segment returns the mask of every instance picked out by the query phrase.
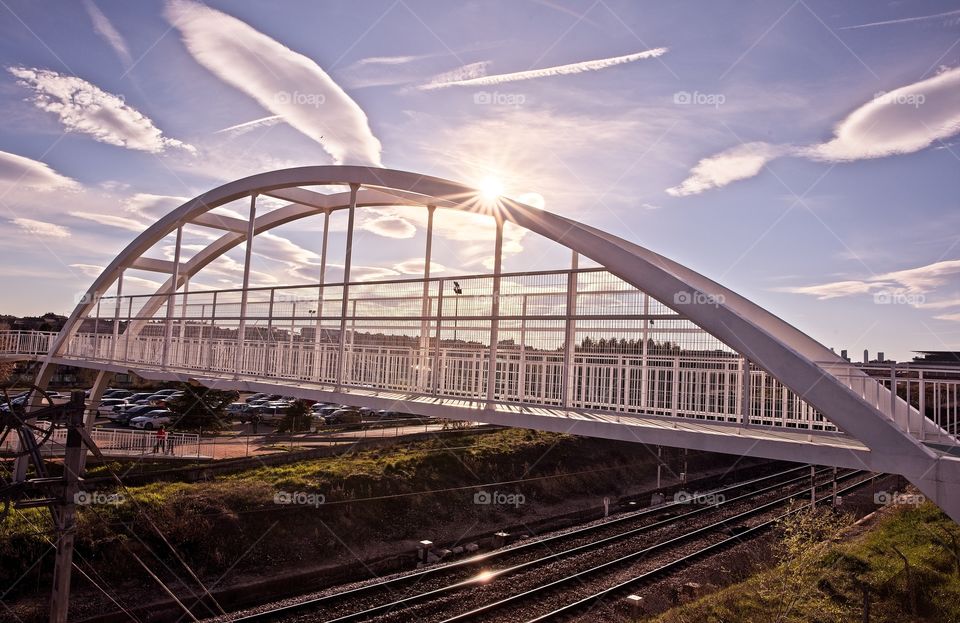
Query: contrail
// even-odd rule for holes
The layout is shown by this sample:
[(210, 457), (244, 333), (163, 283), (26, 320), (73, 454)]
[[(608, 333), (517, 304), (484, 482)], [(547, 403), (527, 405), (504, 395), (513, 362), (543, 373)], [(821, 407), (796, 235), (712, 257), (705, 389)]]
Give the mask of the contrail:
[(857, 25), (847, 26), (838, 29), (842, 30), (857, 29), (888, 25), (922, 21), (956, 15), (960, 15), (960, 9), (932, 15), (912, 17), (883, 21), (869, 23)]
[(430, 82), (417, 87), (421, 90), (431, 90), (455, 86), (482, 86), (561, 75), (573, 74), (598, 70), (621, 64), (633, 62), (644, 59), (658, 57), (669, 51), (665, 46), (645, 51), (622, 56), (587, 61), (533, 70), (487, 76), (463, 80), (458, 80), (443, 82)]

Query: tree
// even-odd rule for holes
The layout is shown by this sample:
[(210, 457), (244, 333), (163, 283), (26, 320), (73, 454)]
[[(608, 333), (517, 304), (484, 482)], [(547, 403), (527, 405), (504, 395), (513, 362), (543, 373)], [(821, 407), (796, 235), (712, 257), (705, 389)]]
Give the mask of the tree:
[(202, 429), (211, 430), (217, 430), (225, 427), (227, 405), (239, 399), (239, 394), (234, 391), (224, 391), (184, 384), (182, 388), (184, 395), (168, 402), (168, 408), (174, 413), (173, 424), (177, 429), (194, 430)]
[(834, 514), (829, 508), (802, 508), (787, 515), (778, 522), (779, 539), (774, 551), (779, 563), (772, 576), (772, 582), (760, 591), (773, 607), (771, 620), (780, 623), (791, 619), (799, 603), (813, 600), (817, 590), (817, 567), (822, 557), (850, 524), (851, 520), (848, 516)]
[(14, 363), (10, 362), (0, 362), (0, 383), (5, 383), (12, 375), (15, 368)]
[(311, 423), (310, 410), (310, 406), (308, 402), (299, 398), (293, 402), (288, 409), (283, 419), (277, 427), (277, 432), (288, 432), (309, 431)]

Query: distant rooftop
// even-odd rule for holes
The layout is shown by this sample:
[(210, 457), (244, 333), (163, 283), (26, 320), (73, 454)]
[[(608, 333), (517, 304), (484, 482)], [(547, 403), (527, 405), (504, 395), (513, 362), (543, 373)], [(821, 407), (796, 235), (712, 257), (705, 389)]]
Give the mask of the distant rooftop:
[(946, 351), (924, 350), (922, 351), (912, 351), (918, 355), (914, 357), (913, 361), (917, 363), (929, 363), (953, 365), (960, 365), (960, 351)]

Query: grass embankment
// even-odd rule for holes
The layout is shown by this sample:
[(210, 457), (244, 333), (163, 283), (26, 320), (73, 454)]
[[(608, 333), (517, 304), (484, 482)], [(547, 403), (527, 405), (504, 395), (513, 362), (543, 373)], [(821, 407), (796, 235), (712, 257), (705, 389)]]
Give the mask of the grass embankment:
[[(153, 526), (157, 527), (189, 566), (201, 575), (215, 576), (231, 569), (231, 577), (246, 570), (260, 572), (328, 562), (349, 550), (372, 544), (443, 536), (442, 530), (459, 535), (491, 525), (508, 525), (525, 513), (581, 496), (615, 495), (655, 468), (651, 452), (640, 445), (517, 430), (480, 434), (467, 434), (273, 467), (263, 467), (227, 475), (202, 483), (159, 482), (111, 491), (125, 496), (122, 504), (96, 504), (79, 508), (77, 551), (81, 566), (91, 565), (107, 584), (150, 583), (132, 554), (136, 554), (154, 569), (162, 569), (161, 561), (182, 576), (183, 568)], [(53, 558), (49, 554), (49, 513), (45, 510), (14, 510), (0, 526), (0, 590), (27, 574), (10, 595), (47, 587)], [(505, 493), (522, 493), (526, 499), (523, 507), (474, 504), (475, 485), (523, 479), (528, 482), (488, 488)], [(318, 507), (274, 504), (274, 495), (280, 491), (323, 495), (325, 499)], [(665, 452), (664, 458), (676, 464), (677, 457)]]
[(780, 528), (776, 548), (780, 560), (776, 566), (749, 579), (667, 612), (653, 619), (657, 623), (819, 623), (864, 621), (864, 602), (869, 601), (869, 622), (914, 621), (954, 623), (960, 621), (960, 528), (931, 503), (918, 506), (901, 506), (885, 509), (875, 526), (858, 534), (858, 528), (837, 531), (822, 513), (806, 521), (805, 527), (795, 522)]

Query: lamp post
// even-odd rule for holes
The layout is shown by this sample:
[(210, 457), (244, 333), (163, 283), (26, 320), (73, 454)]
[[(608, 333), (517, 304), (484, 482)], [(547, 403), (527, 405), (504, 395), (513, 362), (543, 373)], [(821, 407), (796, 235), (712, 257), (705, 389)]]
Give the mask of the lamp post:
[(459, 301), (459, 297), (462, 293), (462, 289), (458, 281), (453, 281), (453, 288), (455, 295), (455, 308), (454, 331), (454, 346), (456, 349), (457, 336), (458, 322), (459, 312), (458, 314)]

